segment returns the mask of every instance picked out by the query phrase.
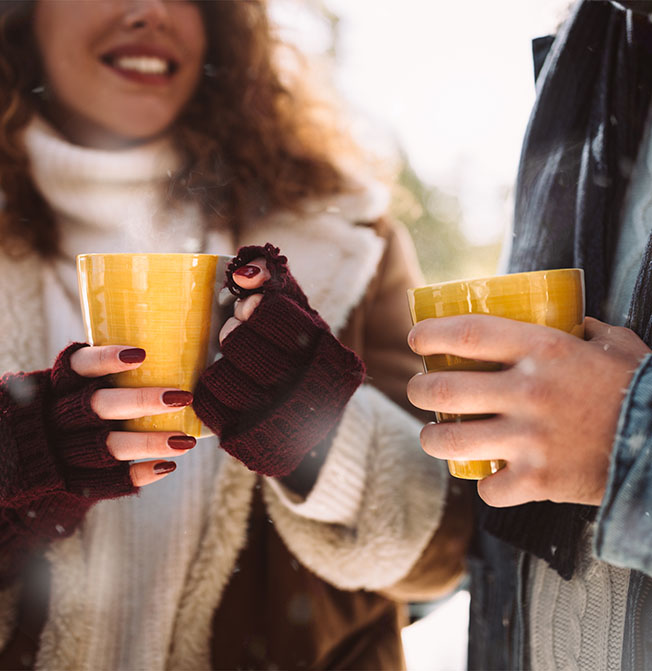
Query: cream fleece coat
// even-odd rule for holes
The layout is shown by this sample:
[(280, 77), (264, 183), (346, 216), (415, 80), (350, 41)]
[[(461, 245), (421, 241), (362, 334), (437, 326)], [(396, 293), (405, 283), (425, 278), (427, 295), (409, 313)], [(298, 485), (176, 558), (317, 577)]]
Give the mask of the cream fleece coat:
[[(314, 491), (305, 501), (296, 500), (278, 482), (260, 478), (212, 446), (197, 446), (173, 476), (143, 490), (140, 496), (98, 503), (77, 533), (52, 545), (48, 556), (52, 566), (52, 598), (36, 664), (39, 669), (209, 669), (211, 620), (244, 543), (253, 490), (261, 484), (270, 519), (294, 556), (309, 569), (338, 588), (378, 590), (393, 585), (410, 571), (439, 524), (446, 494), (446, 465), (425, 455), (418, 446), (421, 424), (370, 385), (363, 385), (351, 398)], [(243, 233), (240, 244), (275, 243), (291, 261), (291, 269), (310, 301), (336, 333), (344, 326), (351, 309), (360, 302), (382, 256), (383, 244), (370, 228), (354, 224), (377, 215), (377, 202), (365, 190), (324, 203), (314, 203), (303, 217), (282, 212), (259, 221)], [(44, 291), (39, 259), (0, 260), (0, 372), (47, 368), (52, 362), (45, 360)], [(13, 590), (0, 596), (0, 646), (10, 632), (13, 619)], [(134, 603), (131, 586), (146, 578), (153, 586), (146, 598)]]

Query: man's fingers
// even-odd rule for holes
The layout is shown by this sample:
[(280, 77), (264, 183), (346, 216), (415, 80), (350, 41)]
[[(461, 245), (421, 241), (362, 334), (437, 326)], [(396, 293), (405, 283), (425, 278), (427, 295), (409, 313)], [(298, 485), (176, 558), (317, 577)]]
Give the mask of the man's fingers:
[(520, 440), (515, 437), (508, 424), (502, 417), (491, 417), (453, 422), (431, 423), (424, 426), (420, 436), (422, 448), (429, 455), (437, 458), (451, 460), (486, 460), (509, 459), (520, 444)]
[(546, 356), (551, 356), (558, 350), (562, 351), (565, 344), (576, 339), (572, 336), (559, 330), (537, 325), (489, 315), (470, 314), (459, 316), (426, 319), (416, 324), (411, 330), (408, 336), (408, 342), (413, 351), (424, 356), (439, 354), (449, 354), (466, 358), (512, 364), (527, 356), (532, 355), (539, 350)]
[(135, 432), (113, 431), (108, 434), (106, 443), (109, 451), (114, 458), (120, 461), (131, 461), (145, 459), (167, 459), (183, 454), (196, 445), (196, 439), (188, 435), (171, 432)]
[(154, 387), (145, 387), (143, 388), (105, 388), (95, 391), (91, 398), (91, 407), (100, 418), (110, 420), (118, 420), (131, 419), (177, 411), (191, 404), (194, 396), (189, 392), (183, 390)]
[(586, 317), (584, 322), (585, 330), (585, 339), (590, 340), (604, 336), (608, 336), (618, 328), (592, 317)]
[(408, 383), (407, 394), (411, 403), (421, 409), (454, 414), (490, 414), (501, 413), (511, 406), (513, 389), (509, 382), (512, 377), (509, 371), (483, 372), (442, 371), (434, 373), (421, 373), (414, 376)]
[(267, 267), (264, 257), (260, 257), (239, 268), (233, 272), (233, 281), (239, 286), (244, 289), (256, 289), (262, 286), (266, 281), (270, 279), (271, 275)]
[(503, 507), (519, 505), (527, 502), (547, 499), (546, 492), (538, 478), (536, 471), (524, 471), (523, 467), (508, 462), (504, 468), (478, 482), (477, 489), (479, 496), (489, 505), (495, 507)]
[(158, 460), (154, 461), (138, 462), (130, 466), (130, 475), (134, 486), (141, 487), (157, 481), (161, 479), (175, 470), (176, 466), (175, 462)]
[(146, 356), (145, 350), (127, 346), (112, 345), (108, 346), (98, 346), (84, 347), (73, 353), (70, 359), (71, 369), (83, 377), (97, 377), (109, 374), (118, 373), (136, 368), (142, 364)]

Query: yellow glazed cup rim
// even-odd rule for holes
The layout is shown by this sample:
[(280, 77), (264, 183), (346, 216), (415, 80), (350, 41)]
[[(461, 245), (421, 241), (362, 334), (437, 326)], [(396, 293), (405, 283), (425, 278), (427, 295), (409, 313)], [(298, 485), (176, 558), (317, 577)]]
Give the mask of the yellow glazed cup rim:
[(464, 278), (432, 283), (408, 289), (408, 291), (414, 291), (422, 289), (452, 286), (456, 285), (469, 284), (493, 282), (498, 283), (515, 279), (546, 275), (553, 275), (567, 273), (584, 273), (583, 268), (572, 267), (567, 268), (559, 268), (544, 270), (527, 271), (474, 277), (468, 278)]
[(93, 257), (132, 257), (145, 256), (149, 257), (153, 256), (162, 257), (166, 256), (173, 257), (185, 257), (189, 258), (196, 257), (225, 257), (233, 255), (221, 254), (215, 254), (200, 252), (198, 253), (188, 252), (117, 252), (101, 253), (103, 252), (97, 252), (93, 253), (87, 253), (77, 254), (77, 259)]
[[(416, 303), (422, 304), (431, 302), (457, 304), (463, 305), (471, 300), (485, 301), (493, 301), (517, 298), (528, 295), (532, 304), (545, 303), (554, 296), (559, 301), (568, 291), (572, 292), (577, 286), (583, 286), (585, 272), (580, 268), (563, 268), (557, 269), (530, 271), (464, 279), (450, 280), (407, 289), (409, 301), (412, 307)], [(472, 308), (461, 309), (460, 314), (471, 312), (487, 312), (491, 310)], [(412, 321), (418, 321), (415, 314)], [(572, 294), (567, 294), (569, 301)]]
[(512, 273), (505, 273), (497, 275), (488, 275), (480, 277), (469, 277), (453, 280), (446, 280), (442, 282), (435, 282), (408, 289), (409, 293), (423, 289), (452, 288), (456, 286), (477, 285), (485, 285), (489, 284), (496, 285), (508, 285), (513, 282), (543, 277), (553, 279), (554, 276), (566, 274), (573, 275), (579, 274), (581, 276), (585, 274), (583, 268), (552, 268), (549, 270), (530, 270), (522, 272)]

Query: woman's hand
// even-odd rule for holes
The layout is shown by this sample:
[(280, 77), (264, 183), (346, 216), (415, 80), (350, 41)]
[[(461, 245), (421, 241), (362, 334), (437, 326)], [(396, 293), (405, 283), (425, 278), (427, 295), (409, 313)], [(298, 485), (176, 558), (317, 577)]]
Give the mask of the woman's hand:
[(467, 316), (423, 320), (410, 331), (409, 344), (416, 353), (423, 355), (446, 353), (468, 358), (503, 363), (506, 369), (496, 372), (443, 371), (417, 375), (408, 384), (408, 397), (419, 408), (457, 414), (491, 414), (491, 418), (453, 423), (429, 424), (422, 430), (421, 441), (424, 451), (437, 458), (461, 460), (505, 459), (506, 467), (478, 483), (478, 493), (490, 505), (501, 507), (541, 500), (599, 505), (604, 494), (611, 452), (622, 402), (633, 373), (650, 349), (629, 329), (614, 327), (591, 318), (586, 319), (586, 341), (554, 329), (486, 315)]
[(200, 377), (194, 392), (194, 409), (200, 419), (220, 437), (220, 446), (252, 470), (271, 477), (284, 477), (295, 471), (306, 455), (322, 443), (337, 424), (351, 396), (364, 379), (364, 365), (354, 352), (345, 347), (334, 337), (326, 323), (312, 307), (287, 266), (287, 259), (269, 243), (264, 246), (242, 247), (226, 271), (228, 290), (237, 297), (233, 317), (226, 322), (219, 334), (221, 356)]
[[(263, 257), (259, 257), (233, 272), (233, 280), (240, 287), (246, 290), (254, 290), (260, 288), (271, 276)], [(219, 333), (219, 340), (220, 346), (225, 338), (242, 323), (249, 319), (262, 300), (263, 294), (251, 294), (245, 298), (236, 300), (234, 307), (234, 316), (226, 321)]]
[[(142, 432), (110, 431), (106, 443), (108, 451), (118, 461), (146, 460), (130, 465), (130, 475), (134, 486), (139, 487), (152, 483), (164, 477), (175, 469), (176, 464), (165, 460), (185, 453), (196, 444), (194, 437), (172, 432)], [(192, 402), (191, 392), (171, 388), (145, 387), (141, 388), (104, 388), (94, 391), (91, 398), (91, 408), (102, 420), (124, 420), (176, 411)], [(146, 357), (143, 349), (118, 346), (96, 346), (79, 348), (70, 358), (70, 368), (80, 376), (92, 378), (118, 373), (138, 368)]]

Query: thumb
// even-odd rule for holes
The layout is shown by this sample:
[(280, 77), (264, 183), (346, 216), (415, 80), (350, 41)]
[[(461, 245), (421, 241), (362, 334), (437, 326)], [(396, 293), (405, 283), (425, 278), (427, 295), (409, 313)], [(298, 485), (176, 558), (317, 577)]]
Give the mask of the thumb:
[(241, 288), (249, 290), (254, 290), (260, 288), (271, 276), (264, 258), (260, 257), (240, 267), (232, 273), (233, 281)]
[(650, 353), (650, 349), (647, 345), (635, 332), (628, 328), (611, 325), (587, 316), (585, 324), (585, 340), (601, 348), (605, 351), (617, 352), (631, 360), (631, 365), (637, 366), (641, 359)]
[(611, 334), (615, 328), (615, 327), (592, 317), (586, 317), (584, 322), (585, 332), (584, 330), (585, 336), (584, 337), (586, 341), (603, 339)]

